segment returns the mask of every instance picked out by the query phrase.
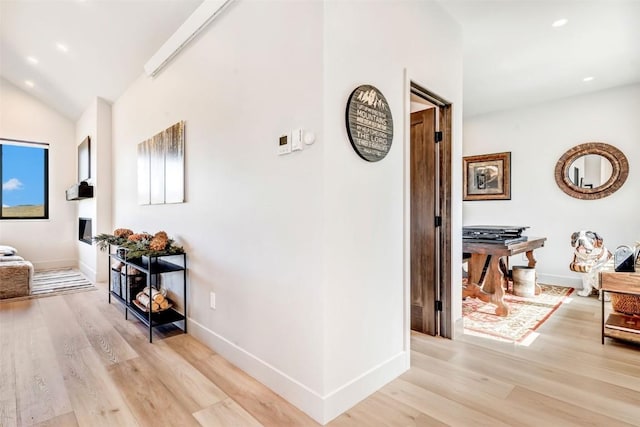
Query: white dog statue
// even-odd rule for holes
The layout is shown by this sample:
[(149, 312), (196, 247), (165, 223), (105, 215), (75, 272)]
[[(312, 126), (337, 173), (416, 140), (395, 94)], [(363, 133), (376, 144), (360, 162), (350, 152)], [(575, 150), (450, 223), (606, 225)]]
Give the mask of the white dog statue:
[(602, 237), (598, 233), (591, 231), (579, 231), (571, 234), (571, 244), (574, 249), (574, 257), (573, 261), (570, 265), (570, 269), (575, 272), (580, 273), (582, 281), (582, 289), (576, 293), (581, 296), (589, 296), (593, 289), (600, 289), (599, 274), (598, 274), (612, 257), (611, 252), (604, 246)]

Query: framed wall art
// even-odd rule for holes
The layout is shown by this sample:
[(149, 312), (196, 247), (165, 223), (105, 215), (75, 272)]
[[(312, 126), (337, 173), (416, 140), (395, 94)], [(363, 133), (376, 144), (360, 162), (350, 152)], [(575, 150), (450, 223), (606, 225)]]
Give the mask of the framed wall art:
[(138, 187), (138, 201), (140, 205), (179, 203), (184, 203), (184, 163), (185, 141), (185, 122), (181, 121), (137, 145)]
[(511, 167), (510, 169), (511, 155), (510, 152), (497, 153), (463, 157), (463, 201), (484, 200), (511, 200), (511, 187), (510, 183)]

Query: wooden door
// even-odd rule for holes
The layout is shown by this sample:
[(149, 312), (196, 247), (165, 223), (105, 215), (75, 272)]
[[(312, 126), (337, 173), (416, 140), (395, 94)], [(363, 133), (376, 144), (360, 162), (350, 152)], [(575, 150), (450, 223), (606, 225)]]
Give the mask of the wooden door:
[(437, 168), (437, 149), (435, 138), (436, 108), (432, 108), (411, 114), (411, 149), (410, 182), (411, 187), (410, 220), (411, 227), (410, 240), (411, 261), (411, 329), (431, 335), (436, 335), (437, 329), (435, 304), (436, 300), (438, 261), (438, 246), (436, 220), (436, 214), (438, 191)]

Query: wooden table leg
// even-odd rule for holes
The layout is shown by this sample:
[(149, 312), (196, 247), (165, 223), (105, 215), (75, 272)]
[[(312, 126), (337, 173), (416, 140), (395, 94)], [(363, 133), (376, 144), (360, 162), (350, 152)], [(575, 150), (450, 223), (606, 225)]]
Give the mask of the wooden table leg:
[(533, 250), (528, 250), (530, 251), (526, 251), (525, 255), (528, 260), (528, 267), (535, 267), (535, 266), (537, 262), (533, 254)]
[[(503, 257), (493, 256), (491, 260), (484, 279), (484, 283), (476, 284), (472, 281), (478, 280), (479, 274), (477, 270), (472, 274), (469, 275), (469, 281), (463, 290), (463, 297), (475, 297), (486, 303), (492, 303), (497, 306), (495, 312), (499, 316), (508, 316), (509, 312), (509, 306), (504, 302), (505, 288), (508, 280), (503, 273), (500, 267), (501, 261), (504, 265), (504, 260), (500, 260)], [(476, 262), (476, 266), (480, 264), (480, 262)]]
[(489, 267), (492, 272), (492, 277), (494, 281), (494, 287), (491, 299), (491, 302), (497, 306), (495, 311), (495, 315), (507, 317), (509, 313), (509, 306), (504, 301), (505, 290), (508, 285), (508, 279), (505, 275), (500, 267), (502, 262), (504, 263), (503, 257), (494, 256)]
[[(535, 258), (534, 257), (533, 250), (528, 250), (525, 254), (528, 260), (528, 267), (534, 268), (537, 262)], [(542, 291), (541, 286), (538, 284), (537, 279), (537, 273), (536, 271), (535, 280), (535, 295), (540, 295)]]
[(470, 283), (474, 283), (482, 285), (480, 282), (481, 275), (485, 261), (487, 255), (473, 253), (469, 259), (467, 263), (468, 267), (468, 280)]

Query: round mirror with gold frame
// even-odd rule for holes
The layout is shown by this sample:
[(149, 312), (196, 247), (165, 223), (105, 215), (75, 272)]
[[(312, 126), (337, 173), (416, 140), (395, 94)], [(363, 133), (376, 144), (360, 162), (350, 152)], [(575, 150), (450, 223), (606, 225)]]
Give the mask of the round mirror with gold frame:
[(607, 197), (619, 189), (628, 178), (629, 166), (626, 156), (618, 149), (611, 145), (599, 142), (591, 142), (576, 146), (567, 151), (557, 162), (555, 170), (555, 179), (558, 185), (566, 194), (579, 199), (593, 200)]

